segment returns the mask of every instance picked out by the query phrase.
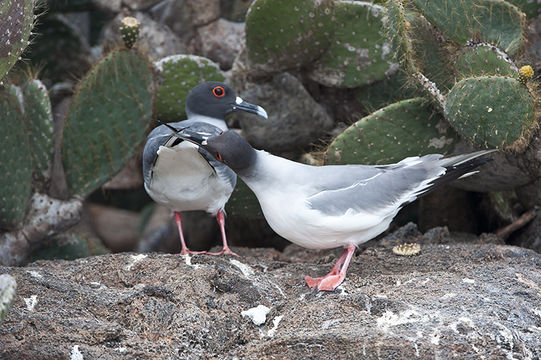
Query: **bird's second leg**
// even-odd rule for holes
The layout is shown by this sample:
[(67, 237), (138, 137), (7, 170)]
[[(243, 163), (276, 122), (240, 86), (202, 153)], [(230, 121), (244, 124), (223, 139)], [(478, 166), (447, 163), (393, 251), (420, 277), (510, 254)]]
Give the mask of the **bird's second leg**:
[(227, 240), (225, 230), (225, 218), (224, 214), (222, 210), (219, 210), (216, 216), (218, 222), (220, 227), (223, 245), (223, 249), (220, 251), (216, 253), (211, 253), (207, 252), (206, 254), (213, 255), (219, 255), (226, 254), (238, 256), (238, 254), (237, 254), (230, 249), (227, 243)]
[(310, 288), (318, 287), (318, 291), (332, 291), (342, 283), (345, 279), (348, 266), (355, 251), (355, 245), (349, 245), (344, 251), (331, 270), (328, 274), (322, 277), (317, 278), (313, 278), (309, 276), (305, 276), (305, 281)]
[(179, 212), (175, 211), (174, 214), (176, 223), (178, 228), (181, 244), (181, 250), (180, 255), (197, 254), (201, 254), (205, 252), (197, 251), (190, 251), (186, 245), (183, 234), (181, 217)]

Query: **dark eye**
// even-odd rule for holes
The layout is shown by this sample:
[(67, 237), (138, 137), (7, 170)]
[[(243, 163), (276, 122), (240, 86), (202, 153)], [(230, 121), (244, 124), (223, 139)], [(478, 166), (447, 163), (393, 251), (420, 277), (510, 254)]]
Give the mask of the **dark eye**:
[(212, 89), (213, 94), (217, 97), (223, 97), (225, 95), (225, 91), (223, 87), (221, 86), (217, 86)]
[(221, 162), (222, 161), (222, 157), (220, 153), (217, 152), (216, 155), (217, 160)]

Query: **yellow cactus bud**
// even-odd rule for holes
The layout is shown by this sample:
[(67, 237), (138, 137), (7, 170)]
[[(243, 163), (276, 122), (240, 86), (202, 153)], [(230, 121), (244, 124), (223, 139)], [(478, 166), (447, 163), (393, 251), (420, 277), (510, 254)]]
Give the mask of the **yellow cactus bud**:
[(533, 68), (529, 65), (525, 65), (527, 66), (522, 66), (519, 71), (519, 74), (518, 79), (522, 84), (526, 84), (528, 81), (532, 79), (534, 72)]
[(139, 23), (137, 19), (133, 17), (126, 17), (121, 20), (122, 24), (120, 27), (120, 31), (122, 35), (122, 38), (127, 48), (132, 48), (135, 43), (138, 37), (140, 29)]

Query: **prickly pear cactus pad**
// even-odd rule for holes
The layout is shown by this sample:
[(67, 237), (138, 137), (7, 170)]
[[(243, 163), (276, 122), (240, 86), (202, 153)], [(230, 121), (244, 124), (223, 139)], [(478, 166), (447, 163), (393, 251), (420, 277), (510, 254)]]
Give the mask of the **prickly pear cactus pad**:
[(348, 128), (331, 143), (326, 152), (326, 164), (385, 164), (397, 162), (406, 157), (435, 153), (446, 154), (452, 150), (458, 137), (439, 114), (433, 111), (423, 98), (415, 98), (398, 102), (377, 111), (363, 118)]
[(226, 211), (228, 215), (252, 219), (263, 219), (264, 217), (257, 198), (246, 184), (239, 178), (236, 186), (231, 196), (226, 205)]
[(3, 321), (7, 314), (9, 307), (13, 300), (14, 300), (17, 286), (15, 279), (11, 275), (7, 274), (2, 274), (0, 277), (0, 323)]
[(35, 0), (3, 0), (0, 4), (0, 83), (4, 77), (12, 66), (16, 63), (25, 48), (28, 44), (28, 40), (32, 29), (34, 18), (34, 8)]
[(456, 42), (460, 45), (464, 45), (471, 40), (487, 42), (494, 44), (511, 56), (517, 54), (521, 49), (525, 40), (526, 17), (517, 7), (503, 0), (474, 0), (470, 1), (460, 0), (414, 0), (413, 2), (424, 16), (441, 30), (444, 36)]
[(529, 142), (530, 133), (535, 126), (534, 100), (527, 88), (514, 78), (498, 76), (491, 77), (479, 77), (464, 79), (457, 83), (448, 94), (445, 109), (445, 117), (458, 133), (475, 145), (487, 148), (509, 148), (516, 151), (523, 151)]
[(334, 24), (334, 32), (330, 46), (322, 56), (315, 63), (308, 77), (326, 86), (343, 87), (356, 87), (374, 82), (394, 74), (398, 69), (398, 65), (392, 62), (393, 55), (390, 50), (390, 45), (385, 38), (384, 19), (386, 15), (386, 9), (378, 5), (359, 1), (339, 1), (335, 3), (334, 14), (336, 20)]
[(403, 71), (399, 71), (391, 77), (360, 88), (356, 89), (356, 98), (361, 105), (363, 106), (367, 113), (372, 112), (398, 101), (402, 100), (409, 99), (413, 96), (422, 96), (422, 93), (408, 82), (407, 74)]
[(467, 46), (462, 48), (456, 55), (454, 63), (456, 71), (456, 76), (458, 80), (469, 77), (483, 75), (499, 75), (510, 76), (519, 71), (506, 54), (497, 48), (488, 44), (483, 45)]
[(20, 101), (13, 93), (18, 92), (13, 86), (10, 90), (0, 87), (0, 124), (2, 131), (0, 146), (0, 229), (13, 229), (22, 223), (31, 193), (32, 169), (31, 154), (23, 118)]
[(79, 84), (67, 116), (63, 136), (62, 154), (64, 169), (68, 186), (73, 195), (80, 197), (86, 196), (115, 174), (131, 157), (144, 140), (146, 130), (152, 116), (153, 92), (153, 76), (151, 66), (144, 57), (133, 51), (121, 50), (110, 54), (100, 61)]
[(208, 81), (223, 81), (225, 78), (218, 65), (206, 58), (193, 55), (172, 55), (164, 58), (155, 63), (157, 69), (159, 74), (158, 79), (157, 102), (157, 115), (159, 119), (166, 122), (179, 121), (186, 119), (185, 104), (188, 94), (194, 87), (200, 83)]
[(541, 12), (541, 2), (540, 2), (536, 0), (506, 0), (510, 3), (520, 8), (522, 12), (524, 12), (528, 19), (534, 18), (538, 16)]
[(250, 61), (259, 64), (264, 64), (275, 71), (279, 71), (294, 68), (299, 68), (318, 58), (330, 44), (330, 40), (335, 24), (332, 20), (333, 16), (332, 1), (328, 0), (317, 1), (305, 0), (256, 0), (251, 5), (246, 17), (246, 44)]
[(387, 36), (391, 49), (391, 53), (393, 56), (393, 61), (399, 63), (405, 71), (412, 73), (417, 71), (412, 58), (413, 54), (412, 45), (409, 36), (411, 25), (410, 21), (406, 20), (406, 15), (402, 0), (389, 0), (387, 3)]
[(25, 108), (24, 116), (28, 130), (29, 142), (32, 154), (34, 173), (40, 178), (49, 178), (52, 161), (54, 147), (53, 130), (53, 119), (51, 105), (47, 90), (41, 81), (37, 80), (30, 80), (22, 87), (24, 110)]
[(416, 13), (408, 12), (406, 15), (408, 25), (408, 36), (410, 37), (412, 45), (413, 61), (415, 61), (415, 67), (425, 75), (429, 79), (436, 84), (439, 89), (446, 92), (453, 86), (455, 81), (452, 67), (449, 60), (450, 57), (447, 48), (441, 42), (441, 36), (438, 36), (433, 27), (425, 18)]

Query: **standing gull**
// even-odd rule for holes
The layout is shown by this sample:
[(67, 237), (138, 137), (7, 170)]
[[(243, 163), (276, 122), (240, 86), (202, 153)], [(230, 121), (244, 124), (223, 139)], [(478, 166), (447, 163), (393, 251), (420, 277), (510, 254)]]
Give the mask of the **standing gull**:
[(332, 291), (344, 281), (349, 263), (357, 246), (377, 236), (388, 228), (392, 220), (401, 208), (432, 189), (461, 177), (472, 175), (477, 167), (490, 160), (482, 156), (494, 150), (481, 151), (445, 158), (438, 154), (406, 158), (398, 163), (383, 166), (347, 165), (312, 166), (291, 161), (253, 148), (239, 135), (232, 131), (227, 131), (217, 135), (210, 135), (185, 128), (176, 135), (198, 144), (237, 173), (257, 196), (266, 220), (275, 232), (294, 243), (307, 248), (322, 249), (345, 247), (344, 251), (330, 272), (326, 276), (315, 278), (306, 275), (305, 280), (308, 286), (319, 290)]
[[(263, 108), (249, 103), (236, 96), (234, 91), (227, 85), (217, 82), (207, 82), (196, 86), (189, 94), (186, 103), (187, 120), (158, 126), (148, 136), (143, 153), (143, 167), (144, 185), (147, 192), (154, 201), (173, 210), (179, 233), (181, 244), (181, 254), (192, 254), (203, 253), (215, 255), (222, 254), (234, 254), (228, 246), (225, 231), (224, 208), (236, 184), (236, 176), (234, 172), (203, 149), (187, 141), (183, 141), (172, 133), (171, 128), (177, 130), (185, 129), (207, 135), (218, 135), (227, 129), (225, 118), (227, 114), (236, 111), (245, 111), (267, 118), (267, 114)], [(184, 240), (180, 211), (203, 210), (216, 216), (222, 234), (223, 249), (217, 253), (197, 252), (189, 250)]]

